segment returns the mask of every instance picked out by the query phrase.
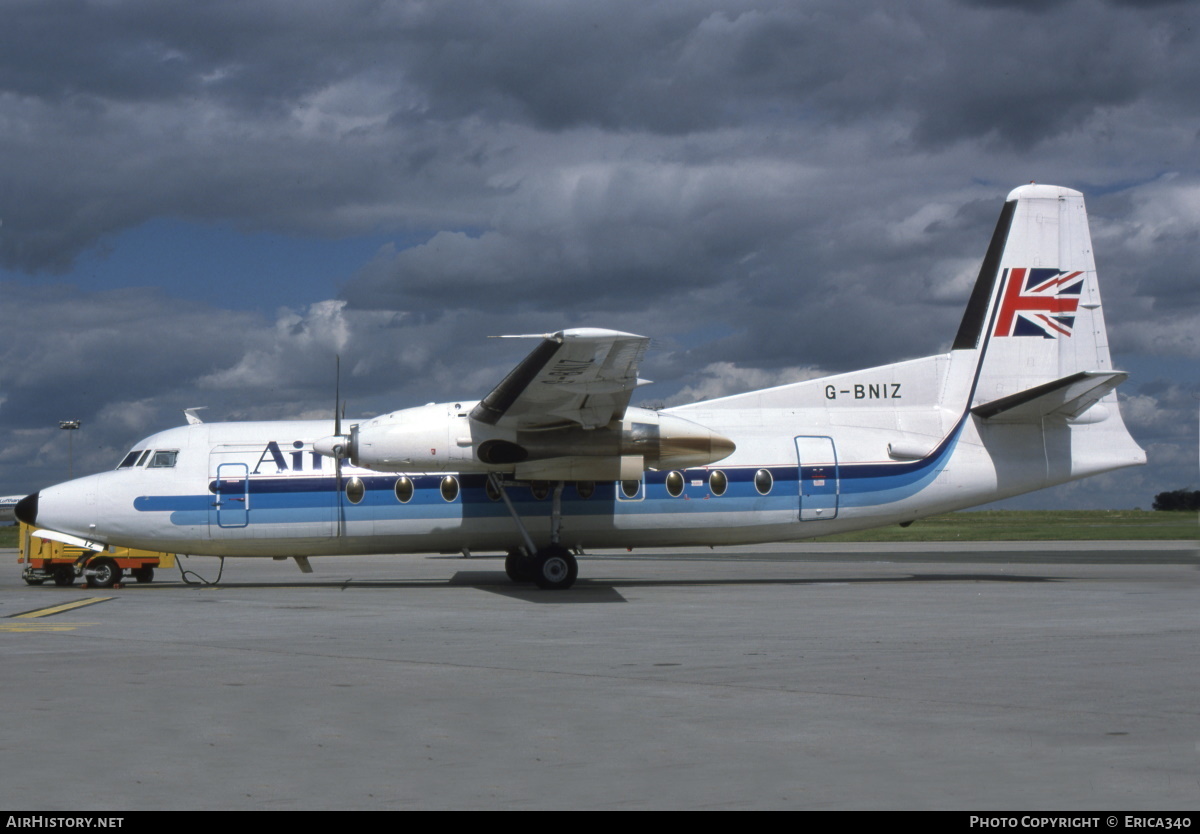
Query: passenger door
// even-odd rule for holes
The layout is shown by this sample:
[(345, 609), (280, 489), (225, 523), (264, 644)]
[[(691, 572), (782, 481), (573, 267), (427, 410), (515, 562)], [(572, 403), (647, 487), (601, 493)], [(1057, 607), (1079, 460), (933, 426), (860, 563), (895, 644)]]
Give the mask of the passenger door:
[(837, 517), (839, 503), (840, 485), (838, 462), (833, 438), (826, 436), (797, 436), (795, 440), (798, 458), (800, 499), (799, 516), (801, 521), (829, 520)]

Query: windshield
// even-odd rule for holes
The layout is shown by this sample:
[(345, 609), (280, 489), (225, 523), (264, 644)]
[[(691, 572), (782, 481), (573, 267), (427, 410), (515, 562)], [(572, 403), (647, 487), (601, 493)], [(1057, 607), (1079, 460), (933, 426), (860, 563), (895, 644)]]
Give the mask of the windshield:
[(138, 458), (142, 453), (143, 450), (131, 450), (125, 457), (118, 466), (117, 469), (128, 468), (133, 467)]

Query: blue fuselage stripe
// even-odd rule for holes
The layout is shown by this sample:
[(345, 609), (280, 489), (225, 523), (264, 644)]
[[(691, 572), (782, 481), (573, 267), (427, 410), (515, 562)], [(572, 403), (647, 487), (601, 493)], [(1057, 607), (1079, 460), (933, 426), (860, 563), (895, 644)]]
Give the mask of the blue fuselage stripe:
[[(563, 493), (563, 515), (590, 516), (788, 510), (797, 507), (801, 474), (811, 477), (820, 467), (779, 466), (762, 467), (772, 475), (773, 485), (767, 495), (760, 494), (754, 485), (758, 468), (725, 468), (728, 486), (723, 496), (714, 495), (709, 486), (710, 469), (683, 470), (685, 487), (678, 497), (667, 492), (665, 471), (646, 471), (643, 487), (633, 499), (626, 499), (615, 482), (597, 482), (590, 497), (583, 498), (572, 484)], [(345, 521), (508, 517), (503, 502), (488, 496), (485, 474), (456, 475), (460, 488), (453, 502), (442, 498), (441, 487), (445, 474), (408, 475), (414, 486), (412, 499), (403, 503), (396, 497), (395, 484), (400, 475), (358, 475), (366, 490), (361, 501), (355, 504), (343, 497), (339, 505)], [(837, 468), (839, 501), (842, 507), (864, 507), (892, 503), (914, 495), (935, 478), (945, 464), (962, 429), (962, 420), (932, 453), (919, 461), (839, 464)], [(252, 524), (287, 524), (335, 520), (339, 506), (335, 477), (251, 476), (246, 487), (239, 483), (235, 494), (239, 495), (247, 488), (246, 503)], [(214, 521), (217, 484), (210, 482), (205, 494), (144, 496), (134, 500), (134, 508), (142, 513), (168, 512), (174, 525), (202, 526)], [(536, 498), (526, 485), (506, 488), (518, 514), (533, 517), (550, 514), (551, 500), (547, 497)], [(222, 485), (222, 501), (234, 493)]]

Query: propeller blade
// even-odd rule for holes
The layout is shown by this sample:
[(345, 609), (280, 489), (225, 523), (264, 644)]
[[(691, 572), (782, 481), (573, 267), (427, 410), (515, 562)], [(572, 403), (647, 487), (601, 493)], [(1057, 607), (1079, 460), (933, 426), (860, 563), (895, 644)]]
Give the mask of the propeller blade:
[(342, 437), (341, 420), (343, 410), (340, 398), (340, 354), (335, 354), (335, 383), (334, 436), (339, 439), (339, 445), (335, 446), (335, 474), (337, 510), (337, 525), (336, 534), (339, 538), (345, 536), (344, 499), (344, 493), (342, 475), (342, 458), (346, 448), (340, 442)]
[(342, 458), (339, 456), (335, 458), (335, 471), (337, 502), (337, 527), (336, 534), (339, 538), (345, 536), (344, 499), (344, 492), (342, 480)]

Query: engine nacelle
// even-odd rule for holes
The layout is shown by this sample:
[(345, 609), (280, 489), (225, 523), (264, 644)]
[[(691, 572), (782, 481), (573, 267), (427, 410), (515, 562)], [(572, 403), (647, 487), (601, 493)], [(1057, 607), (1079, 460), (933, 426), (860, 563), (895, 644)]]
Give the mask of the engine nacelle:
[[(703, 426), (677, 416), (640, 408), (627, 408), (624, 419), (590, 431), (575, 424), (534, 431), (519, 431), (486, 425), (469, 417), (473, 403), (431, 404), (389, 413), (352, 427), (349, 436), (323, 438), (314, 445), (317, 453), (348, 458), (354, 465), (382, 471), (448, 471), (515, 472), (534, 463), (568, 459), (574, 462), (562, 472), (604, 471), (600, 462), (639, 459), (638, 469), (681, 469), (708, 464), (725, 458), (735, 450), (735, 443)], [(556, 467), (543, 463), (535, 469), (553, 473)]]

